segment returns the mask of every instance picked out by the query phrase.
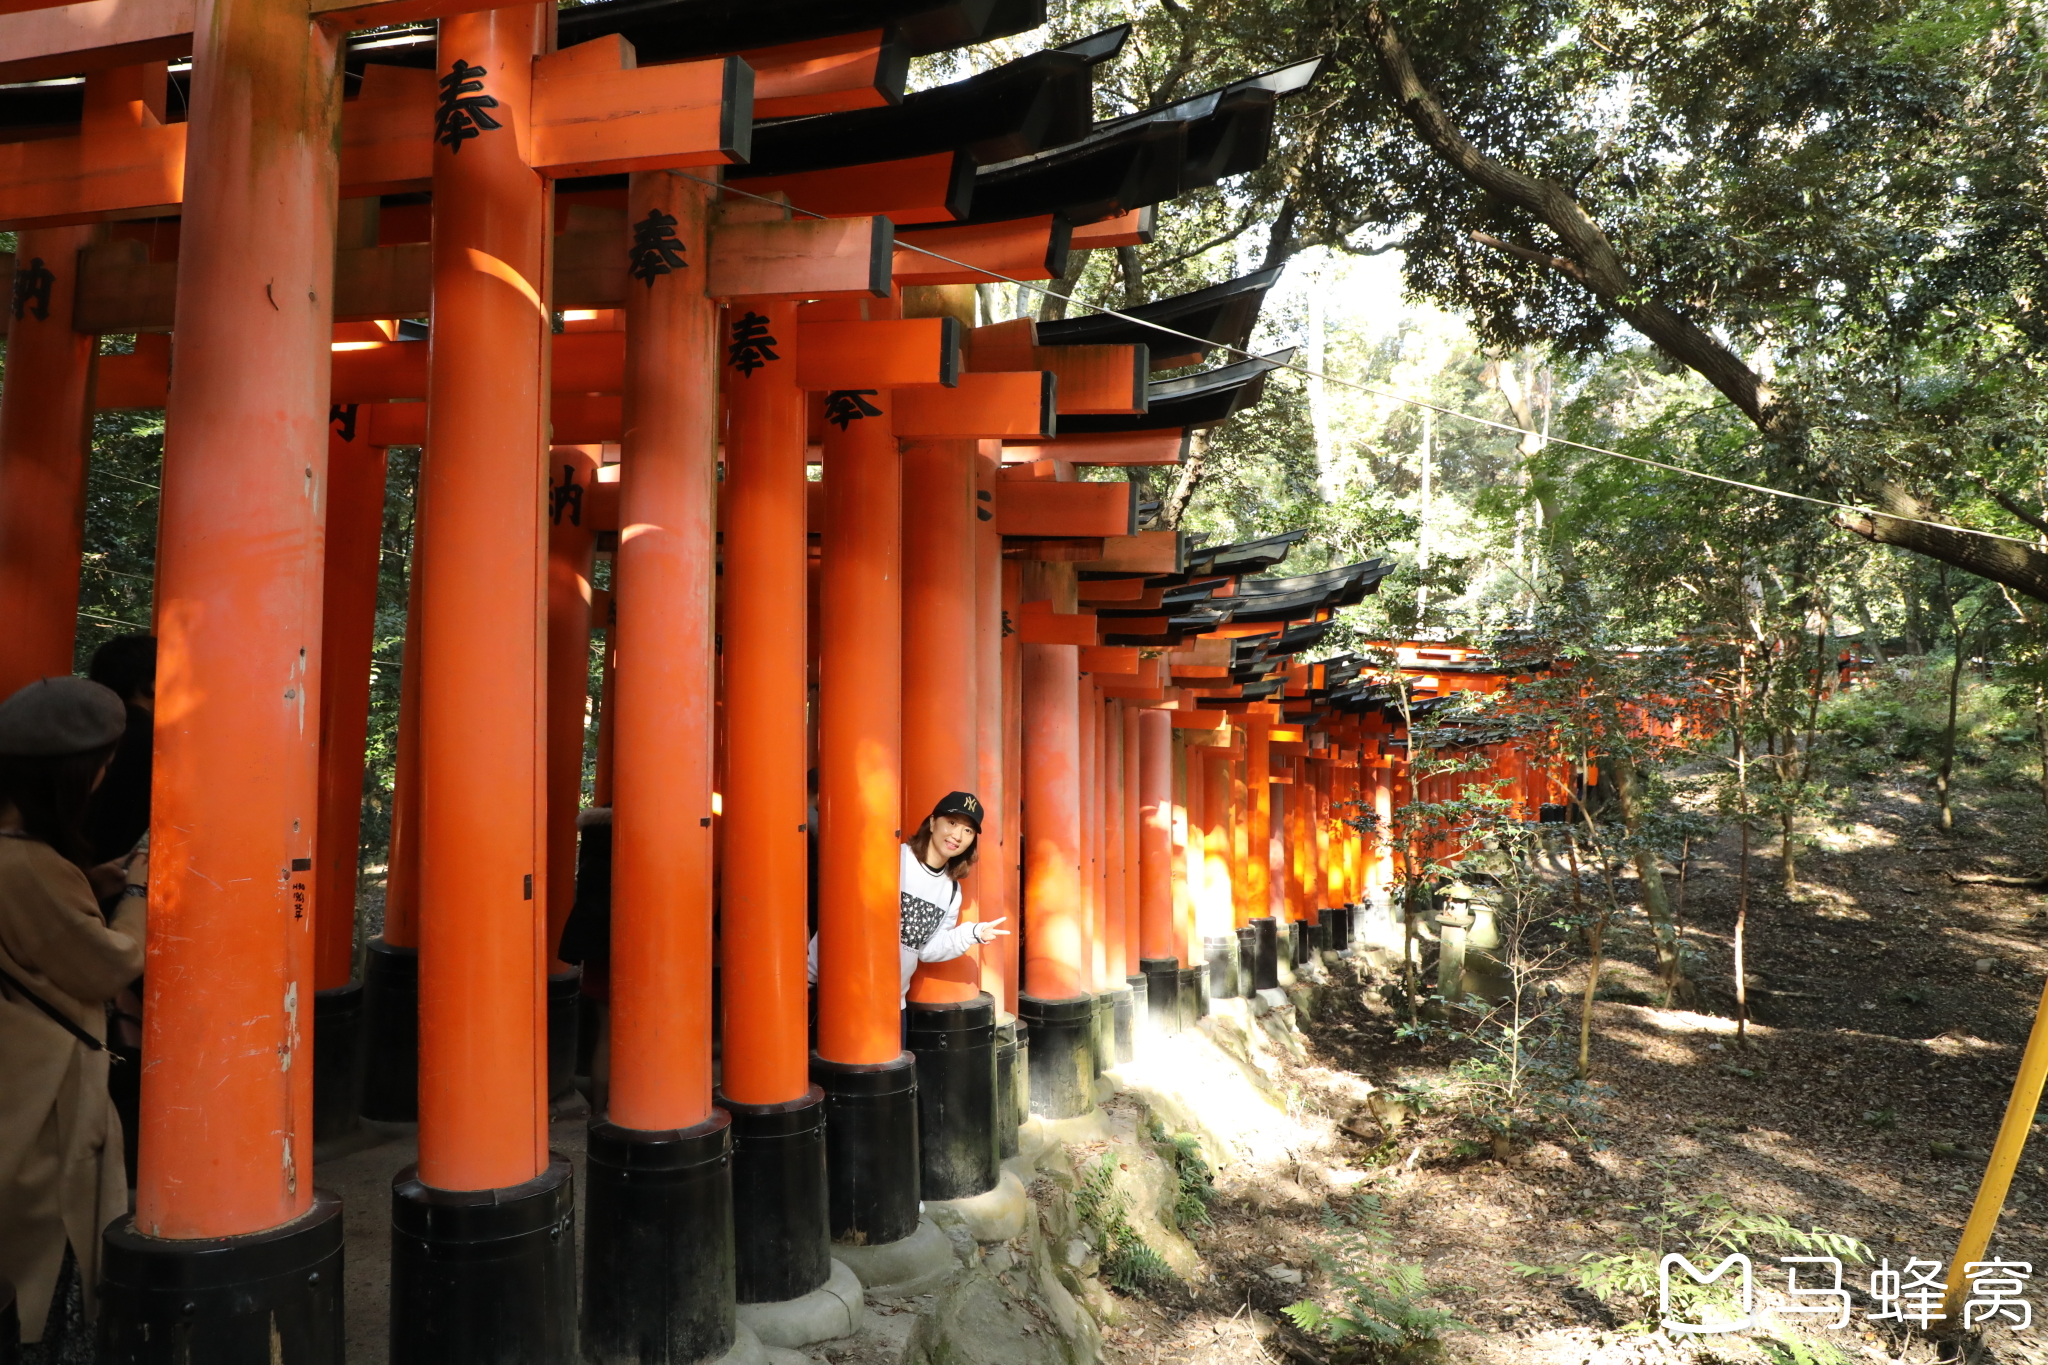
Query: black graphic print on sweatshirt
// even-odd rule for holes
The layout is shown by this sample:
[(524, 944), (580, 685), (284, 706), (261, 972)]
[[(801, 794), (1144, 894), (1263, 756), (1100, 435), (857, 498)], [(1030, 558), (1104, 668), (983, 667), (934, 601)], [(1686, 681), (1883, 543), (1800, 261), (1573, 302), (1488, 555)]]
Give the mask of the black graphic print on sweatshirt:
[(943, 924), (946, 909), (907, 892), (900, 892), (901, 910), (900, 940), (902, 945), (915, 951), (921, 951)]

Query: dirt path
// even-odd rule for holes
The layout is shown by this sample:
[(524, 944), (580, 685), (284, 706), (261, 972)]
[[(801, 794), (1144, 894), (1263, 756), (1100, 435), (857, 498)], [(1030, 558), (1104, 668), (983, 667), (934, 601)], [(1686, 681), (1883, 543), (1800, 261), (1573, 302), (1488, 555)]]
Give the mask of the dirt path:
[[(1955, 832), (1939, 832), (1923, 789), (1909, 780), (1849, 787), (1831, 824), (1816, 827), (1792, 898), (1778, 891), (1774, 859), (1755, 860), (1749, 928), (1753, 1045), (1737, 1045), (1730, 980), (1737, 849), (1732, 835), (1696, 852), (1684, 910), (1702, 992), (1699, 1012), (1659, 1009), (1641, 914), (1618, 936), (1595, 1009), (1594, 1078), (1608, 1086), (1600, 1147), (1541, 1138), (1508, 1162), (1459, 1154), (1476, 1131), (1449, 1115), (1421, 1117), (1384, 1145), (1369, 1122), (1283, 1168), (1226, 1179), (1213, 1226), (1196, 1238), (1215, 1278), (1178, 1302), (1133, 1302), (1130, 1324), (1109, 1336), (1120, 1362), (1329, 1361), (1344, 1355), (1274, 1323), (1280, 1308), (1328, 1284), (1316, 1256), (1333, 1246), (1322, 1215), (1332, 1195), (1365, 1189), (1383, 1201), (1395, 1259), (1424, 1269), (1431, 1303), (1472, 1324), (1444, 1339), (1448, 1359), (1477, 1362), (1798, 1359), (1784, 1348), (1723, 1336), (1695, 1354), (1625, 1330), (1628, 1306), (1610, 1307), (1558, 1276), (1517, 1273), (1617, 1250), (1669, 1196), (1723, 1195), (1736, 1208), (1853, 1235), (1897, 1268), (1910, 1256), (1947, 1263), (1977, 1185), (2048, 970), (2048, 895), (1951, 881), (1950, 871), (2026, 872), (2048, 863), (2048, 830), (2033, 792), (1964, 791)], [(1355, 985), (1329, 1017), (1309, 1026), (1314, 1064), (1295, 1075), (1305, 1105), (1341, 1117), (1352, 1107), (1333, 1082), (1348, 1073), (1384, 1086), (1445, 1075), (1457, 1045), (1398, 1043), (1391, 1009)], [(2026, 1295), (2040, 1320), (2028, 1331), (1991, 1330), (1973, 1358), (2001, 1362), (2048, 1361), (2048, 1147), (2037, 1142), (2023, 1161), (1991, 1252), (2039, 1271)], [(1850, 1327), (1808, 1336), (1843, 1360), (1935, 1360), (1935, 1348), (1868, 1325), (1867, 1268), (1849, 1267), (1843, 1280), (1858, 1296)], [(1575, 1000), (1586, 967), (1579, 960), (1553, 978)], [(1781, 1286), (1784, 1272), (1760, 1254), (1758, 1280)]]

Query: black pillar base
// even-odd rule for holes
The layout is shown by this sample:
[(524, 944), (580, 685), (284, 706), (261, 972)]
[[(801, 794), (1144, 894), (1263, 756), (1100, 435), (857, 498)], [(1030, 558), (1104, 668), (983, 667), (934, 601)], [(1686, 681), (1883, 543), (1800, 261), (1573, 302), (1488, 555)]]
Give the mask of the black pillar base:
[(1135, 1037), (1138, 1002), (1146, 998), (1149, 989), (1146, 977), (1141, 974), (1127, 977), (1123, 988), (1112, 992), (1115, 1058), (1118, 1065), (1135, 1059)]
[(1092, 1014), (1091, 1019), (1093, 1046), (1091, 1059), (1095, 1077), (1099, 1078), (1103, 1072), (1114, 1065), (1114, 1000), (1111, 992), (1103, 991), (1092, 994), (1091, 1001)]
[(1279, 927), (1273, 916), (1252, 919), (1250, 926), (1255, 932), (1256, 954), (1253, 979), (1254, 990), (1278, 989)]
[[(736, 1341), (731, 1118), (715, 1108), (710, 1118), (685, 1130), (639, 1131), (601, 1122), (590, 1125), (586, 1183), (586, 1223), (581, 1312), (582, 1360), (590, 1365), (685, 1365), (722, 1356)], [(562, 1247), (573, 1264), (573, 1237)]]
[(1203, 943), (1205, 972), (1204, 986), (1207, 995), (1213, 998), (1234, 998), (1239, 994), (1237, 977), (1238, 957), (1238, 945), (1235, 936), (1204, 937)]
[(1289, 922), (1286, 929), (1288, 942), (1289, 962), (1291, 968), (1297, 971), (1303, 969), (1308, 963), (1309, 944), (1308, 927), (1304, 921), (1297, 920)]
[(441, 1191), (421, 1184), (415, 1166), (407, 1166), (393, 1179), (390, 1344), (390, 1365), (571, 1365), (576, 1356), (576, 1305), (573, 1177), (569, 1158), (552, 1152), (547, 1169), (530, 1181), (506, 1188), (474, 1191)]
[(1013, 1072), (1016, 1103), (1016, 1122), (1020, 1128), (1033, 1114), (1032, 1059), (1030, 1027), (1021, 1015), (1022, 1007), (1020, 1002), (1020, 1013), (1016, 1023), (1017, 1049)]
[(1194, 1029), (1201, 1014), (1200, 1005), (1200, 993), (1203, 970), (1198, 967), (1180, 969), (1178, 1013), (1182, 1029)]
[(164, 1240), (137, 1232), (131, 1215), (114, 1222), (102, 1235), (102, 1262), (96, 1360), (115, 1365), (341, 1365), (344, 1355), (342, 1204), (337, 1195), (316, 1190), (310, 1211), (280, 1228), (222, 1239)]
[(573, 1091), (579, 1050), (581, 969), (574, 967), (563, 973), (549, 975), (547, 979), (547, 1034), (548, 1092), (550, 1100), (561, 1100)]
[(1020, 1154), (1019, 1130), (1023, 1113), (1018, 1088), (1019, 1025), (1013, 1015), (999, 1012), (996, 1017), (995, 1035), (996, 1099), (995, 1121), (999, 1160), (1006, 1160)]
[(363, 986), (365, 1018), (363, 1028), (364, 1074), (361, 1117), (375, 1122), (410, 1123), (418, 1120), (418, 950), (390, 945), (379, 936), (366, 945)]
[(1177, 958), (1141, 958), (1145, 989), (1147, 1025), (1154, 1036), (1167, 1036), (1180, 1030), (1178, 1007), (1181, 973)]
[(735, 1294), (738, 1303), (784, 1302), (812, 1292), (828, 1282), (831, 1263), (827, 1208), (825, 1098), (823, 1090), (813, 1084), (803, 1098), (779, 1104), (757, 1105), (738, 1103), (722, 1095), (716, 1101), (731, 1117), (733, 1226), (735, 1230)]
[(812, 1055), (811, 1078), (824, 1089), (827, 1139), (828, 1225), (832, 1241), (874, 1245), (901, 1240), (917, 1230), (920, 1173), (915, 1058), (906, 1051), (889, 1062), (873, 1064), (838, 1063)]
[(918, 1132), (921, 1198), (931, 1200), (965, 1199), (994, 1189), (1001, 1178), (998, 1144), (995, 1001), (984, 992), (972, 1001), (941, 1003), (910, 1002), (907, 1009), (908, 1045), (916, 1060)]
[(1094, 1060), (1094, 997), (1087, 995), (1048, 1000), (1020, 994), (1018, 1005), (1019, 1020), (1029, 1028), (1029, 1111), (1051, 1119), (1071, 1118), (1091, 1112), (1094, 1107), (1094, 1082), (1097, 1072)]
[(1258, 932), (1255, 926), (1247, 925), (1236, 930), (1238, 946), (1238, 997), (1249, 999), (1256, 991), (1258, 948)]
[(1335, 917), (1331, 927), (1331, 949), (1339, 953), (1350, 951), (1353, 916), (1353, 906), (1347, 905), (1336, 907), (1333, 913)]
[(344, 987), (315, 993), (314, 1019), (314, 1139), (316, 1152), (323, 1148), (347, 1143), (361, 1131), (360, 1108), (364, 1077), (364, 986), (358, 982)]

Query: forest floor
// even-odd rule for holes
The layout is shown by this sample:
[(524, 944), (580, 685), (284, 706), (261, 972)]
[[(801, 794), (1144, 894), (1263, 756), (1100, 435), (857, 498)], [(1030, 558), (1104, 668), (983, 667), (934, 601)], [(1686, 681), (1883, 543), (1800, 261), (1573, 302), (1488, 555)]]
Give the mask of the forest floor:
[[(1558, 1273), (1526, 1273), (1644, 1246), (1654, 1276), (1660, 1217), (1685, 1213), (1666, 1204), (1720, 1195), (1741, 1216), (1781, 1214), (1797, 1226), (1849, 1234), (1897, 1270), (1911, 1257), (1947, 1265), (1995, 1135), (2048, 968), (2048, 895), (1951, 880), (1951, 872), (2033, 872), (2048, 864), (2048, 828), (2038, 793), (1962, 783), (1953, 831), (1939, 830), (1930, 784), (1909, 769), (1875, 780), (1840, 779), (1833, 816), (1801, 829), (1809, 844), (1790, 895), (1779, 885), (1774, 843), (1753, 851), (1747, 942), (1751, 1026), (1746, 1044), (1736, 1038), (1731, 970), (1739, 852), (1732, 833), (1693, 850), (1682, 911), (1700, 993), (1697, 1010), (1661, 1009), (1645, 920), (1633, 910), (1610, 936), (1590, 1052), (1604, 1121), (1584, 1136), (1541, 1132), (1498, 1161), (1454, 1105), (1418, 1116), (1387, 1137), (1356, 1103), (1360, 1077), (1382, 1090), (1446, 1085), (1469, 1042), (1397, 1038), (1398, 1016), (1370, 984), (1352, 980), (1307, 1032), (1311, 1062), (1289, 1075), (1303, 1113), (1325, 1136), (1281, 1168), (1225, 1172), (1209, 1226), (1193, 1233), (1213, 1280), (1158, 1296), (1125, 1299), (1131, 1318), (1106, 1334), (1118, 1365), (1390, 1359), (1296, 1331), (1279, 1311), (1306, 1296), (1336, 1307), (1329, 1257), (1344, 1255), (1324, 1216), (1361, 1192), (1377, 1198), (1390, 1241), (1377, 1263), (1417, 1266), (1427, 1281), (1415, 1304), (1447, 1311), (1467, 1324), (1411, 1358), (1552, 1365), (1646, 1361), (1931, 1361), (2048, 1362), (2048, 1153), (2038, 1139), (2023, 1160), (1990, 1252), (2041, 1268), (2024, 1298), (2044, 1319), (2021, 1331), (1999, 1326), (1958, 1347), (1870, 1320), (1869, 1266), (1844, 1266), (1855, 1309), (1847, 1328), (1674, 1341), (1655, 1331), (1657, 1292), (1602, 1300)], [(1587, 962), (1576, 950), (1550, 974), (1574, 1028)], [(1785, 1280), (1768, 1242), (1754, 1246), (1759, 1297)]]

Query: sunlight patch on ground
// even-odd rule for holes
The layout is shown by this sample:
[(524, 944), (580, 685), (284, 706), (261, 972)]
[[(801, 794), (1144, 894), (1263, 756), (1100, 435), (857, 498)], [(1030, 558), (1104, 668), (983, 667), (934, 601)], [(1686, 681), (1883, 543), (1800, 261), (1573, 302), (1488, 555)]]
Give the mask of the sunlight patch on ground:
[(1867, 823), (1855, 822), (1846, 826), (1820, 825), (1802, 831), (1815, 847), (1829, 853), (1855, 852), (1896, 846), (1898, 839), (1896, 834)]

